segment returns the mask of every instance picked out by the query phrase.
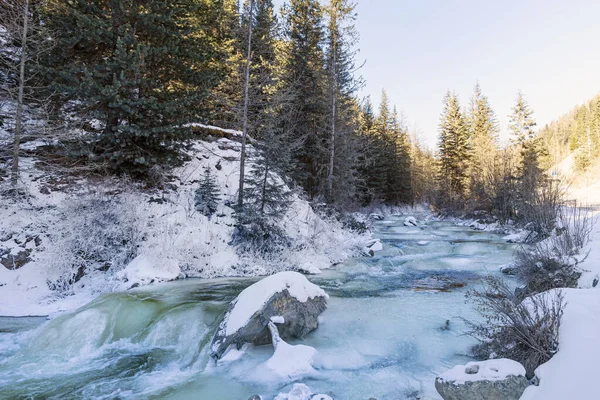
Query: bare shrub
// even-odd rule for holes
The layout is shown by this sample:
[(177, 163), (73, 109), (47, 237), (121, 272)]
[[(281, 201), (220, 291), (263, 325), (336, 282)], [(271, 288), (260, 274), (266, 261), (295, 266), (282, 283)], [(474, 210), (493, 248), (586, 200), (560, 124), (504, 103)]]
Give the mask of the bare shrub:
[(475, 289), (468, 292), (467, 299), (472, 303), (483, 318), (481, 322), (466, 321), (470, 329), (468, 334), (478, 340), (479, 344), (473, 347), (473, 352), (476, 357), (481, 359), (496, 358), (507, 358), (518, 361), (525, 367), (528, 378), (532, 378), (537, 367), (550, 359), (558, 351), (560, 325), (565, 306), (564, 294), (559, 290), (547, 292), (533, 296), (521, 301), (506, 284), (502, 279), (494, 277), (487, 277), (485, 286), (481, 290)]
[(551, 236), (544, 240), (528, 247), (522, 246), (516, 253), (516, 263), (517, 273), (526, 286), (525, 294), (537, 293), (555, 288), (576, 287), (581, 273), (577, 267), (588, 255), (583, 253), (585, 247), (589, 242), (590, 234), (593, 228), (594, 222), (592, 215), (583, 208), (575, 205), (574, 207), (563, 208), (558, 216), (556, 223), (557, 226)]
[(565, 202), (565, 192), (556, 182), (549, 180), (537, 188), (533, 190), (530, 195), (518, 202), (517, 209), (519, 220), (530, 230), (537, 233), (540, 238), (548, 237), (554, 228), (563, 206)]
[(113, 186), (110, 190), (106, 188), (96, 189), (88, 194), (68, 201), (62, 212), (63, 218), (50, 236), (51, 241), (44, 261), (55, 274), (55, 278), (48, 282), (49, 287), (61, 294), (70, 294), (73, 285), (84, 276), (94, 271), (106, 271), (122, 268), (136, 256), (142, 233), (142, 222), (136, 210), (135, 200), (129, 192), (115, 191)]

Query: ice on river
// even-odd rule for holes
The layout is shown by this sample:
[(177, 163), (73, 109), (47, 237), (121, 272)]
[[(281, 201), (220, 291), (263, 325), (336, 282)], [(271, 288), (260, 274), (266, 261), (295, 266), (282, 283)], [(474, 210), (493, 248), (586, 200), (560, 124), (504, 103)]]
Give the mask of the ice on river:
[[(404, 227), (402, 217), (376, 223), (376, 238), (381, 238), (382, 248), (375, 256), (350, 260), (309, 279), (330, 294), (328, 309), (321, 315), (319, 328), (302, 341), (292, 340), (274, 358), (273, 346), (249, 346), (219, 364), (214, 364), (207, 353), (210, 340), (229, 302), (256, 279), (186, 280), (105, 295), (77, 311), (49, 321), (12, 325), (9, 331), (0, 330), (0, 398), (52, 397), (56, 398), (187, 399), (246, 399), (256, 393), (269, 400), (281, 393), (290, 393), (295, 384), (306, 383), (313, 393), (325, 393), (336, 399), (352, 400), (413, 398), (420, 393), (422, 398), (439, 399), (434, 387), (435, 376), (453, 366), (471, 361), (466, 354), (474, 341), (464, 334), (465, 326), (460, 318), (476, 319), (476, 313), (464, 300), (465, 291), (487, 273), (498, 273), (498, 266), (510, 261), (514, 245), (507, 244), (498, 236), (440, 222), (423, 221), (418, 227)], [(415, 290), (417, 282), (433, 282), (437, 279), (444, 282), (464, 282), (466, 287), (447, 291)], [(308, 366), (299, 373), (281, 370), (291, 350), (301, 352)]]

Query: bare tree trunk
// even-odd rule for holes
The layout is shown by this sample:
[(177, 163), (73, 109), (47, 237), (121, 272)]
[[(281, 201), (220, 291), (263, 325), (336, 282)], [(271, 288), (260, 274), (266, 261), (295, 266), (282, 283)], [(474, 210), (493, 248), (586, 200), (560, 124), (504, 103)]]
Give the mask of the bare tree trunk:
[(18, 182), (19, 170), (19, 160), (20, 144), (23, 127), (23, 102), (25, 79), (25, 66), (27, 54), (27, 40), (29, 16), (29, 0), (26, 0), (23, 15), (23, 22), (21, 48), (19, 75), (19, 82), (17, 102), (17, 108), (15, 126), (15, 133), (13, 145), (13, 159), (11, 175), (11, 183), (15, 188)]
[(334, 9), (331, 16), (334, 20), (332, 24), (332, 41), (331, 72), (331, 98), (332, 102), (331, 109), (331, 130), (330, 135), (329, 158), (329, 163), (327, 185), (329, 200), (333, 202), (333, 188), (334, 166), (335, 147), (336, 115), (336, 95), (335, 91), (336, 85), (336, 40), (337, 40), (335, 31), (337, 28), (335, 19), (337, 10)]
[(246, 66), (245, 76), (244, 97), (243, 122), (243, 126), (240, 161), (240, 173), (238, 195), (238, 210), (242, 211), (243, 203), (244, 177), (245, 173), (246, 142), (248, 126), (248, 114), (249, 92), (249, 81), (250, 75), (251, 53), (252, 25), (252, 17), (254, 0), (249, 0), (249, 4), (248, 33), (247, 45), (248, 43)]

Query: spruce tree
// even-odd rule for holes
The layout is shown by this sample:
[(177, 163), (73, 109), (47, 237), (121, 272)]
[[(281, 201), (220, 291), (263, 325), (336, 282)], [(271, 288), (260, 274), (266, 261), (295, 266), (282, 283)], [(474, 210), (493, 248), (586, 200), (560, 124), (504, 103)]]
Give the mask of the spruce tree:
[(214, 62), (219, 77), (218, 84), (211, 90), (210, 95), (202, 104), (207, 110), (209, 122), (220, 127), (241, 130), (242, 112), (244, 96), (244, 70), (246, 58), (245, 44), (247, 28), (243, 28), (240, 23), (239, 0), (214, 0), (212, 5), (215, 9), (214, 20), (211, 24), (215, 30), (213, 39), (216, 52)]
[(522, 202), (529, 203), (538, 189), (543, 178), (538, 159), (538, 147), (535, 138), (535, 133), (534, 128), (537, 124), (533, 118), (533, 112), (529, 105), (524, 98), (523, 94), (519, 91), (509, 122), (509, 128), (513, 136), (512, 139), (517, 146), (520, 160), (518, 173), (520, 181), (519, 186), (519, 197)]
[(206, 168), (202, 179), (198, 187), (195, 192), (195, 208), (202, 214), (210, 218), (217, 210), (220, 193), (219, 187), (214, 176), (211, 172), (210, 168)]
[(285, 35), (288, 41), (288, 56), (282, 82), (292, 96), (287, 107), (293, 111), (284, 122), (286, 131), (292, 132), (292, 136), (295, 141), (301, 141), (303, 145), (294, 152), (294, 166), (291, 172), (292, 178), (303, 187), (312, 200), (320, 194), (322, 182), (325, 182), (328, 161), (326, 120), (328, 113), (326, 96), (327, 84), (324, 67), (323, 46), (324, 39), (323, 24), (323, 10), (317, 0), (291, 0), (285, 9)]
[(403, 204), (409, 204), (414, 202), (412, 184), (412, 179), (410, 146), (407, 129), (398, 115), (395, 105), (394, 107), (391, 126), (392, 132), (395, 142), (395, 146), (396, 152), (395, 157), (396, 161), (395, 166), (395, 171), (396, 177), (394, 181), (396, 187), (394, 191), (395, 197), (395, 202)]
[(461, 110), (457, 95), (448, 91), (445, 96), (444, 101), (444, 108), (441, 118), (439, 129), (440, 134), (438, 144), (439, 168), (438, 179), (441, 191), (440, 196), (441, 203), (454, 207), (459, 207), (459, 202), (463, 202), (466, 198), (468, 185), (468, 173), (471, 156), (471, 151), (469, 137), (465, 118)]
[[(127, 0), (75, 0), (67, 2), (52, 0), (46, 4), (46, 18), (49, 30), (55, 32), (55, 48), (46, 61), (47, 78), (58, 97), (56, 102), (91, 131), (91, 153), (86, 150), (81, 155), (91, 154), (92, 160), (108, 164), (113, 170), (143, 176), (155, 163), (172, 163), (179, 159), (179, 150), (189, 131), (182, 125), (199, 117), (196, 106), (206, 98), (208, 90), (217, 82), (218, 76), (213, 61), (216, 50), (208, 28), (214, 24), (214, 4), (192, 0), (172, 2), (153, 0), (141, 4)], [(102, 127), (97, 130), (95, 121), (99, 121)]]
[(475, 207), (489, 209), (491, 206), (490, 200), (493, 196), (490, 185), (494, 168), (494, 155), (498, 151), (497, 142), (499, 129), (495, 114), (491, 107), (487, 98), (482, 92), (479, 83), (476, 83), (470, 105), (467, 118), (469, 132), (472, 148), (472, 155), (470, 173), (470, 189), (471, 199)]
[(355, 194), (354, 188), (358, 185), (357, 158), (358, 107), (354, 95), (363, 82), (355, 77), (355, 63), (356, 51), (355, 47), (358, 42), (358, 33), (354, 25), (356, 4), (350, 0), (332, 0), (326, 9), (328, 20), (326, 31), (327, 43), (325, 51), (329, 107), (328, 124), (329, 135), (328, 142), (329, 158), (327, 173), (326, 196), (330, 203), (344, 204), (353, 202)]

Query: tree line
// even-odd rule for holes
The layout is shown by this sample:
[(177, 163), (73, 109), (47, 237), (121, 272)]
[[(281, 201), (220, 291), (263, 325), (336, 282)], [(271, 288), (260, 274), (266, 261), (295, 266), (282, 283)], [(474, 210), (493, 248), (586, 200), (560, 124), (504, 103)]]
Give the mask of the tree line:
[(521, 91), (517, 96), (509, 118), (510, 142), (502, 147), (498, 140), (499, 129), (496, 115), (477, 83), (466, 111), (461, 107), (456, 93), (448, 91), (444, 99), (444, 108), (440, 119), (437, 158), (437, 196), (434, 202), (441, 209), (471, 213), (484, 210), (499, 218), (501, 222), (514, 221), (531, 225), (532, 230), (546, 235), (553, 226), (560, 199), (560, 187), (546, 172), (542, 163), (548, 153), (538, 132), (532, 110)]
[[(3, 99), (12, 100), (27, 117), (17, 116), (14, 128), (13, 156), (3, 156), (13, 166), (12, 180), (17, 181), (21, 137), (35, 136), (31, 127), (23, 129), (23, 118), (43, 118), (47, 126), (43, 135), (61, 139), (60, 155), (112, 173), (125, 173), (145, 180), (156, 166), (173, 166), (183, 161), (186, 144), (194, 137), (188, 123), (199, 122), (241, 130), (253, 138), (259, 151), (241, 163), (253, 166), (240, 182), (240, 200), (248, 190), (247, 201), (255, 201), (264, 212), (269, 199), (250, 199), (258, 192), (264, 197), (279, 190), (284, 182), (277, 182), (277, 176), (287, 177), (286, 185), (300, 189), (309, 199), (345, 208), (377, 202), (392, 204), (410, 203), (426, 195), (415, 180), (424, 177), (432, 155), (420, 146), (383, 93), (380, 109), (375, 113), (369, 99), (359, 99), (358, 90), (364, 85), (357, 62), (358, 34), (354, 25), (357, 15), (352, 0), (335, 0), (324, 6), (316, 0), (289, 0), (278, 13), (271, 0), (253, 0), (240, 3), (234, 0), (182, 0), (177, 2), (116, 0), (11, 0), (2, 4), (2, 25), (8, 28), (0, 33), (6, 45), (0, 52)], [(5, 122), (13, 119), (3, 113)]]
[(580, 172), (584, 171), (595, 163), (600, 156), (600, 94), (586, 103), (576, 107), (565, 115), (540, 129), (539, 134), (540, 145), (544, 148), (544, 156), (540, 162), (545, 169), (549, 169), (554, 165), (573, 153), (576, 170)]

